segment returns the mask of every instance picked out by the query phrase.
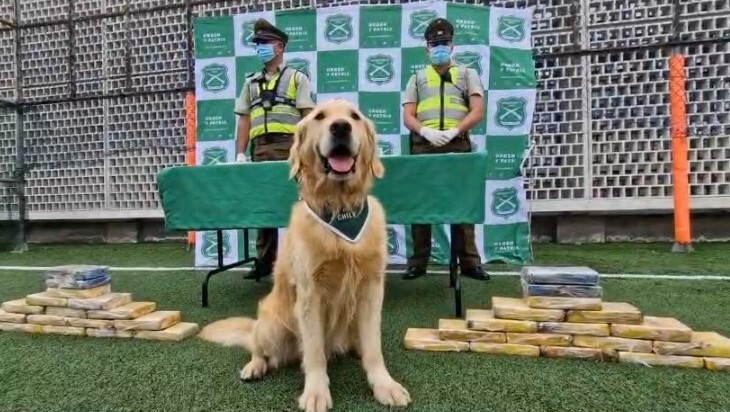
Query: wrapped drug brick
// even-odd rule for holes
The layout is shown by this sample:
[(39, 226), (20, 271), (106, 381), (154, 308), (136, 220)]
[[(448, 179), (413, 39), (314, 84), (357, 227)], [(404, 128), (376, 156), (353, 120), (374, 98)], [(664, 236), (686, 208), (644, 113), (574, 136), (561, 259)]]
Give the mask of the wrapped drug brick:
[(503, 319), (538, 321), (548, 322), (552, 321), (556, 322), (563, 321), (566, 313), (560, 309), (545, 309), (531, 308), (522, 299), (502, 297), (492, 297), (492, 310), (495, 317)]
[(652, 341), (648, 340), (632, 339), (609, 336), (604, 337), (579, 335), (573, 337), (572, 345), (578, 347), (594, 348), (603, 350), (604, 351), (624, 351), (629, 352), (652, 353), (653, 349)]
[(109, 284), (111, 283), (111, 277), (109, 274), (93, 278), (81, 280), (70, 279), (62, 276), (49, 276), (46, 280), (46, 287), (49, 288), (72, 289), (91, 289)]
[(82, 281), (110, 275), (108, 266), (92, 265), (64, 265), (50, 269), (45, 273), (46, 279), (55, 278), (72, 281)]
[(62, 307), (66, 307), (68, 304), (68, 298), (60, 298), (49, 296), (44, 292), (28, 295), (25, 299), (27, 304), (32, 305), (39, 306)]
[(48, 296), (61, 298), (74, 299), (85, 299), (97, 297), (111, 293), (111, 287), (110, 283), (105, 285), (89, 289), (74, 289), (52, 288), (47, 288), (46, 293)]
[(132, 298), (131, 293), (108, 293), (110, 294), (102, 295), (97, 297), (85, 299), (68, 299), (68, 308), (90, 310), (109, 310), (132, 302)]
[(412, 350), (435, 351), (453, 351), (460, 352), (469, 350), (469, 343), (467, 342), (452, 340), (440, 340), (438, 329), (420, 328), (409, 328), (406, 333), (404, 339), (404, 344), (407, 349)]
[(690, 342), (676, 342), (655, 340), (653, 344), (654, 352), (660, 355), (680, 355), (710, 357), (725, 358), (730, 358), (730, 339), (715, 332), (692, 332)]
[(80, 309), (76, 309), (64, 307), (47, 307), (45, 314), (48, 315), (64, 317), (69, 318), (86, 318), (86, 311)]
[(528, 321), (504, 319), (495, 318), (492, 310), (474, 309), (466, 309), (466, 315), (467, 327), (473, 330), (497, 332), (506, 332), (533, 333), (537, 332), (537, 322), (533, 321)]
[(599, 284), (599, 274), (595, 270), (582, 266), (561, 267), (553, 266), (524, 266), (521, 271), (521, 279), (530, 284), (546, 284), (569, 285), (583, 285), (594, 286)]
[(86, 331), (87, 336), (101, 338), (133, 338), (135, 331), (123, 331), (117, 330), (113, 328), (87, 328)]
[(475, 342), (471, 342), (468, 349), (472, 352), (501, 355), (511, 355), (533, 357), (538, 357), (540, 354), (540, 348), (537, 346), (521, 344), (503, 343), (495, 343)]
[(640, 310), (631, 304), (623, 302), (602, 302), (601, 310), (594, 311), (592, 310), (568, 310), (566, 316), (566, 321), (574, 323), (604, 323), (637, 324), (641, 324), (643, 320), (643, 316)]
[(541, 356), (551, 358), (574, 358), (588, 360), (592, 360), (601, 362), (610, 361), (610, 356), (604, 353), (602, 350), (593, 348), (572, 347), (560, 346), (541, 346)]
[(2, 310), (9, 313), (26, 314), (40, 314), (44, 313), (44, 307), (35, 305), (29, 305), (24, 298), (23, 299), (19, 299), (3, 302), (1, 306)]
[(22, 313), (11, 313), (0, 310), (0, 322), (11, 323), (25, 323), (27, 315)]
[(504, 332), (494, 332), (471, 330), (467, 327), (467, 321), (460, 319), (439, 319), (439, 339), (443, 340), (472, 341), (476, 341), (498, 343), (506, 343), (506, 338)]
[(160, 331), (137, 331), (134, 336), (135, 338), (140, 339), (166, 341), (173, 341), (178, 342), (196, 334), (200, 329), (198, 325), (194, 323), (182, 322)]
[(661, 355), (648, 353), (626, 352), (619, 352), (619, 362), (624, 363), (641, 364), (651, 366), (670, 366), (692, 368), (704, 368), (704, 359), (701, 357), (666, 355)]
[(521, 281), (523, 296), (565, 297), (578, 298), (602, 298), (602, 286), (590, 285), (574, 285), (552, 284), (531, 284), (522, 279)]
[(656, 340), (680, 342), (691, 342), (692, 330), (677, 319), (666, 317), (645, 316), (643, 324), (612, 324), (610, 328), (611, 334), (613, 336), (636, 339)]
[(156, 310), (156, 302), (131, 302), (108, 310), (89, 310), (87, 313), (87, 317), (91, 319), (125, 320), (130, 320), (135, 319), (153, 312)]
[(559, 297), (531, 296), (524, 297), (528, 307), (542, 309), (568, 309), (594, 311), (598, 311), (602, 309), (602, 302), (600, 298), (581, 298)]
[(601, 324), (585, 323), (553, 322), (538, 322), (538, 332), (543, 333), (549, 333), (575, 335), (604, 336), (609, 336), (610, 334), (609, 325), (605, 323)]
[(538, 333), (534, 333), (530, 334), (524, 333), (506, 333), (507, 343), (540, 346), (546, 345), (551, 346), (569, 346), (573, 338), (569, 335)]
[(36, 333), (40, 333), (42, 330), (42, 325), (23, 323), (16, 323), (0, 322), (0, 331), (7, 332), (15, 332)]
[(118, 330), (131, 331), (149, 330), (156, 331), (165, 329), (175, 324), (180, 322), (181, 314), (179, 311), (158, 311), (130, 320), (114, 320), (114, 327)]

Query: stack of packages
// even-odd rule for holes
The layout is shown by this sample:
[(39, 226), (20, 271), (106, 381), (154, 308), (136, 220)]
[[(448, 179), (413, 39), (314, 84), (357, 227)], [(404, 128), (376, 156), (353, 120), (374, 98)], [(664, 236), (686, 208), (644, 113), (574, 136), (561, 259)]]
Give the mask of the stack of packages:
[(577, 358), (599, 361), (643, 364), (648, 365), (667, 365), (715, 370), (730, 370), (730, 339), (714, 332), (695, 332), (678, 320), (670, 317), (646, 316), (633, 305), (623, 302), (603, 302), (598, 272), (586, 267), (524, 267), (521, 273), (523, 298), (493, 297), (491, 310), (473, 309), (466, 310), (466, 319), (440, 319), (438, 329), (420, 328), (409, 328), (405, 337), (405, 348), (416, 350), (441, 351), (468, 351), (485, 353), (558, 358)]
[(46, 292), (28, 295), (24, 298), (2, 303), (0, 314), (0, 331), (16, 331), (34, 333), (71, 335), (97, 337), (137, 338), (142, 339), (180, 341), (197, 333), (199, 329), (196, 323), (181, 322), (181, 315), (179, 311), (159, 311), (155, 302), (134, 302), (130, 293), (111, 292), (111, 276), (107, 267), (86, 265), (71, 265), (54, 268), (46, 273)]

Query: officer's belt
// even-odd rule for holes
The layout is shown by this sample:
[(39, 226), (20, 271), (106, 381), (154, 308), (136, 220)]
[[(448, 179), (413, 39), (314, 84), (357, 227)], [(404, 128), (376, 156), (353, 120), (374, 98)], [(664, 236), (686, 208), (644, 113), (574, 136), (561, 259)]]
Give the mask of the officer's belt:
[(284, 143), (293, 142), (293, 134), (285, 133), (268, 133), (257, 136), (251, 140), (256, 145), (270, 144), (277, 143)]
[[(271, 100), (275, 104), (284, 104), (296, 107), (296, 100), (287, 98), (285, 97), (276, 96)], [(259, 97), (251, 102), (250, 107), (254, 107), (258, 106), (262, 104), (263, 98)]]
[[(420, 135), (416, 133), (411, 132), (410, 136), (411, 140), (415, 143), (430, 143), (427, 139)], [(452, 141), (459, 139), (469, 139), (469, 134), (466, 132), (456, 135)]]

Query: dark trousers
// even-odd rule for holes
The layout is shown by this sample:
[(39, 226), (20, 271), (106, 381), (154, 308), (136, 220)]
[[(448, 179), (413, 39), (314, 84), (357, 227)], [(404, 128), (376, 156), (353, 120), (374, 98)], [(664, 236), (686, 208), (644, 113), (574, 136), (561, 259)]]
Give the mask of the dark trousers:
[[(252, 162), (283, 160), (288, 159), (290, 149), (293, 142), (293, 136), (289, 134), (275, 133), (268, 134), (259, 136), (252, 140), (253, 150)], [(256, 246), (257, 252), (257, 256), (261, 265), (266, 266), (270, 266), (274, 263), (278, 246), (278, 228), (260, 228), (257, 232)]]
[[(459, 246), (457, 253), (462, 271), (474, 268), (481, 264), (475, 240), (474, 224), (454, 225), (456, 239), (451, 239), (451, 242)], [(411, 135), (410, 153), (414, 155), (471, 152), (471, 143), (466, 135), (458, 136), (445, 145), (437, 148), (420, 136)], [(412, 267), (425, 268), (430, 258), (431, 250), (431, 225), (411, 225), (413, 244), (413, 255), (408, 258), (408, 265)]]

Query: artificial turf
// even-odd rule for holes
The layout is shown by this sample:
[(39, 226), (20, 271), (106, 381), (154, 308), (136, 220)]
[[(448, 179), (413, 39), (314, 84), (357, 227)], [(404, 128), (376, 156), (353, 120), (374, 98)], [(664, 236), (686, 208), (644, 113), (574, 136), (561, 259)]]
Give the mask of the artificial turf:
[[(410, 282), (393, 275), (388, 280), (383, 318), (383, 344), (387, 364), (393, 376), (407, 387), (415, 401), (409, 411), (632, 411), (720, 412), (730, 410), (730, 373), (620, 364), (598, 364), (581, 360), (510, 357), (472, 353), (436, 353), (404, 350), (402, 340), (407, 327), (436, 327), (439, 318), (453, 317), (452, 294), (445, 276), (431, 276)], [(241, 349), (220, 347), (192, 338), (179, 343), (41, 335), (0, 332), (0, 411), (80, 412), (85, 411), (295, 411), (304, 379), (297, 366), (277, 371), (258, 383), (241, 383), (237, 374), (246, 357)], [(184, 320), (204, 324), (223, 317), (254, 313), (255, 302), (269, 290), (270, 282), (242, 281), (240, 272), (228, 272), (215, 277), (211, 285), (211, 308), (199, 308), (201, 272), (114, 272), (113, 290), (133, 293), (134, 300), (154, 300), (160, 309), (180, 310)], [(730, 281), (602, 279), (606, 300), (631, 302), (648, 315), (675, 317), (696, 330), (715, 330), (730, 337)], [(689, 262), (700, 258), (670, 254), (671, 245), (552, 247), (536, 253), (544, 263), (575, 263), (592, 265), (604, 271), (640, 273), (651, 267), (654, 273), (714, 274), (730, 275), (730, 262), (719, 260), (702, 245), (697, 249), (711, 262), (698, 272)], [(180, 245), (143, 245), (39, 247), (27, 255), (0, 254), (0, 265), (51, 265), (84, 261), (121, 266), (190, 266), (188, 252), (179, 253)], [(328, 366), (335, 411), (382, 411), (368, 388), (362, 369), (355, 359), (342, 358)], [(464, 305), (468, 308), (488, 308), (490, 295), (520, 296), (517, 277), (495, 277), (487, 283), (464, 279)], [(0, 272), (0, 302), (43, 290), (42, 272)]]

